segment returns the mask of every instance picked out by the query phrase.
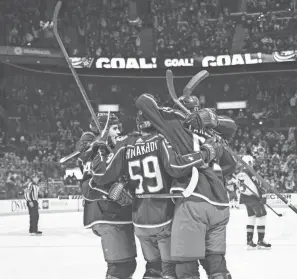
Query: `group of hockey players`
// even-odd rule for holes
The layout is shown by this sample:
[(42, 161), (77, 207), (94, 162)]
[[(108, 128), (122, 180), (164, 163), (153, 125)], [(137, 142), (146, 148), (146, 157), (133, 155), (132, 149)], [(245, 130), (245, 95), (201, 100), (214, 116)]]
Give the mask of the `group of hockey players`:
[[(198, 97), (193, 96), (181, 97), (180, 102), (192, 112), (186, 116), (179, 108), (160, 107), (152, 95), (143, 94), (136, 101), (137, 112), (136, 123), (137, 129), (130, 134), (123, 135), (120, 121), (115, 114), (98, 114), (100, 132), (92, 120), (90, 126), (90, 131), (84, 133), (77, 145), (80, 155), (79, 159), (83, 173), (82, 192), (85, 200), (84, 211), (84, 226), (93, 230), (101, 239), (104, 256), (107, 266), (106, 279), (127, 279), (132, 277), (136, 267), (136, 253), (135, 234), (139, 240), (146, 265), (146, 269), (142, 279), (199, 279), (199, 263), (204, 268), (209, 279), (232, 279), (225, 260), (226, 246), (226, 228), (230, 216), (228, 193), (224, 183), (225, 177), (234, 174), (237, 163), (225, 146), (225, 141), (233, 137), (237, 128), (235, 122), (230, 118), (218, 115), (211, 109), (200, 109)], [(257, 183), (247, 170), (243, 169), (235, 176), (240, 185), (242, 203), (246, 204), (249, 220), (247, 227), (247, 244), (251, 248), (271, 246), (264, 241), (265, 227), (265, 200), (262, 196)], [(253, 242), (254, 227), (257, 219), (258, 245)], [(100, 134), (107, 120), (108, 128), (106, 135)]]

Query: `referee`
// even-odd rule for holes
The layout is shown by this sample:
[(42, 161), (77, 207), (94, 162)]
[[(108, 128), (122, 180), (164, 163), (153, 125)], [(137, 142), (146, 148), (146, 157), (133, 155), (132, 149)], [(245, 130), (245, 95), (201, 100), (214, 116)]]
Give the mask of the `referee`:
[(37, 185), (38, 181), (39, 183), (39, 178), (35, 177), (34, 176), (31, 182), (30, 181), (26, 189), (24, 194), (25, 200), (26, 200), (30, 218), (30, 224), (29, 231), (30, 235), (35, 236), (43, 235), (42, 234), (42, 232), (38, 230), (39, 210), (38, 212), (38, 194), (39, 188)]

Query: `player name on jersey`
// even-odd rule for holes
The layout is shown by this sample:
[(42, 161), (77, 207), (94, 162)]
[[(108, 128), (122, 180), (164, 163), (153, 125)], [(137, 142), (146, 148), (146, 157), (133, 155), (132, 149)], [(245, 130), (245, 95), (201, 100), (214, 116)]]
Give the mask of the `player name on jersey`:
[(128, 149), (126, 153), (126, 159), (131, 159), (136, 156), (140, 156), (145, 154), (150, 153), (158, 149), (156, 140), (152, 142), (148, 142), (144, 143), (138, 142), (137, 144), (139, 145), (135, 145), (134, 148)]

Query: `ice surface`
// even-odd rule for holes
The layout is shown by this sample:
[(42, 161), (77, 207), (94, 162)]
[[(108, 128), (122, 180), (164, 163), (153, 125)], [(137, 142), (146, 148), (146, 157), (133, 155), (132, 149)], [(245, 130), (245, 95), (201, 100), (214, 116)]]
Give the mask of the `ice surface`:
[[(106, 269), (99, 238), (92, 234), (91, 230), (85, 230), (82, 226), (82, 213), (55, 213), (53, 214), (40, 214), (39, 228), (45, 233), (42, 237), (36, 237), (28, 236), (28, 215), (0, 217), (0, 279), (36, 278), (51, 279), (104, 279)], [(245, 209), (231, 210), (231, 219), (228, 226), (227, 243), (227, 263), (234, 279), (270, 279), (297, 278), (296, 254), (297, 250), (297, 215), (287, 209), (277, 209), (277, 211), (285, 215), (281, 218), (269, 212), (266, 232), (266, 240), (272, 244), (272, 250), (262, 251), (247, 251), (245, 246), (246, 238), (245, 228), (246, 214)], [(144, 271), (144, 262), (138, 244), (138, 265), (134, 279), (140, 279)], [(206, 279), (205, 273), (201, 271), (201, 279)]]

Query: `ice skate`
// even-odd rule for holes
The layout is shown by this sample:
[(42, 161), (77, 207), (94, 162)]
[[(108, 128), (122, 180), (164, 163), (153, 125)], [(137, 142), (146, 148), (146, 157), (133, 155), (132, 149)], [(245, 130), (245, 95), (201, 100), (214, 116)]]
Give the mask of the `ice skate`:
[(262, 241), (258, 241), (257, 248), (260, 250), (267, 250), (271, 249), (271, 244), (267, 243), (263, 240)]
[(252, 241), (248, 241), (247, 244), (247, 250), (253, 250), (257, 249), (257, 245), (251, 240)]

